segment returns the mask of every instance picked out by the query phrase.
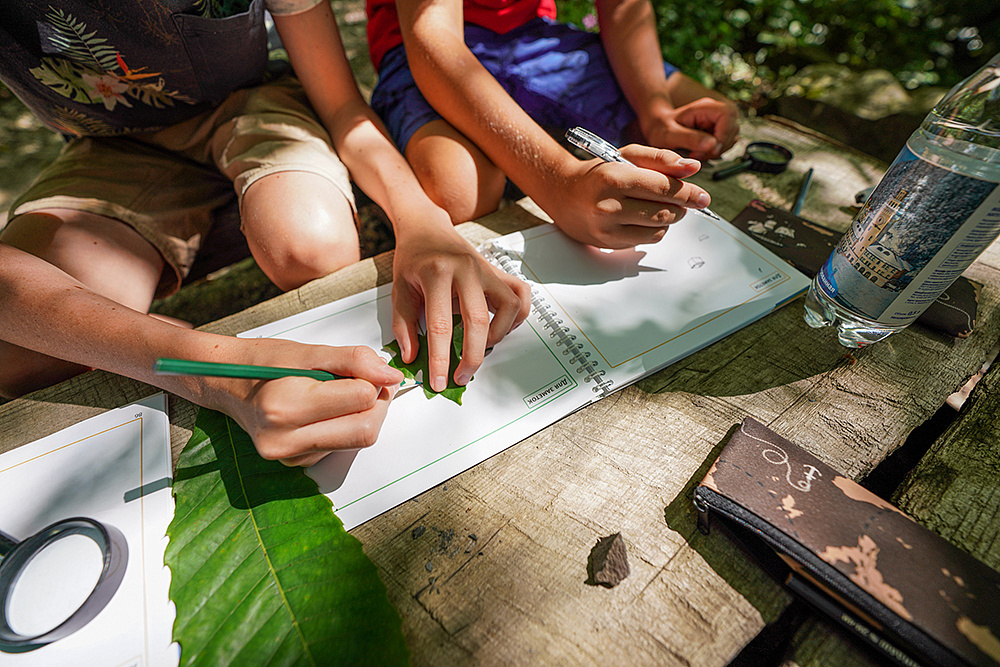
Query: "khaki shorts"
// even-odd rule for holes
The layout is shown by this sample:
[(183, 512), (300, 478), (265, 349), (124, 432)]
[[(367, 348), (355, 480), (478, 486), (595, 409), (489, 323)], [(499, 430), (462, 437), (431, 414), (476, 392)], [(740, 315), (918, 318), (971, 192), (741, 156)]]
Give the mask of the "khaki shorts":
[(296, 79), (284, 78), (232, 93), (219, 107), (161, 131), (117, 137), (89, 137), (70, 140), (58, 157), (11, 207), (11, 217), (49, 208), (68, 208), (110, 217), (128, 224), (160, 251), (167, 264), (157, 289), (157, 298), (174, 292), (188, 273), (204, 237), (212, 225), (215, 211), (243, 194), (257, 179), (276, 172), (303, 171), (325, 176), (355, 208), (348, 172), (330, 145), (329, 136), (309, 106), (305, 95)]

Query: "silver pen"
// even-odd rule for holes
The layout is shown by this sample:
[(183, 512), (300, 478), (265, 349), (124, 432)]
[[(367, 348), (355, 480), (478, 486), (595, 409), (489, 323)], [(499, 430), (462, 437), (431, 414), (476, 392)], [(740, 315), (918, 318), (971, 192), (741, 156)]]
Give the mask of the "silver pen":
[(575, 127), (567, 131), (565, 136), (569, 142), (578, 147), (607, 162), (619, 162), (635, 166), (634, 164), (622, 157), (619, 149), (612, 144), (593, 133), (581, 127)]
[[(630, 165), (637, 166), (621, 156), (619, 148), (593, 133), (581, 127), (576, 127), (568, 130), (565, 135), (567, 140), (574, 145), (607, 162), (618, 162)], [(710, 217), (719, 221), (724, 221), (719, 215), (707, 208), (699, 209)]]

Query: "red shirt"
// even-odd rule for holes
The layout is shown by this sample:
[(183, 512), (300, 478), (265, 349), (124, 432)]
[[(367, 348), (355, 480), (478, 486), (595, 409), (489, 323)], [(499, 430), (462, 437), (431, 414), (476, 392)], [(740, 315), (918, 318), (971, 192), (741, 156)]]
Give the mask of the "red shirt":
[[(501, 34), (508, 32), (523, 25), (536, 17), (556, 18), (555, 0), (464, 0), (464, 20)], [(369, 47), (372, 62), (377, 72), (384, 56), (388, 51), (403, 42), (394, 0), (366, 0), (366, 9), (368, 17), (367, 32)]]

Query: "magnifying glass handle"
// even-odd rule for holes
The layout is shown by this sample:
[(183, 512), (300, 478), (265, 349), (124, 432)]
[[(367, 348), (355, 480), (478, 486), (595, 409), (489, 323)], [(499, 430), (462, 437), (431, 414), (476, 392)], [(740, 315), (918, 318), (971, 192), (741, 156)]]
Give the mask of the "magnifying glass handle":
[(712, 180), (721, 180), (744, 171), (750, 167), (753, 161), (746, 159), (741, 162), (729, 167), (715, 171), (712, 175)]
[(0, 562), (17, 546), (18, 542), (9, 535), (0, 530)]

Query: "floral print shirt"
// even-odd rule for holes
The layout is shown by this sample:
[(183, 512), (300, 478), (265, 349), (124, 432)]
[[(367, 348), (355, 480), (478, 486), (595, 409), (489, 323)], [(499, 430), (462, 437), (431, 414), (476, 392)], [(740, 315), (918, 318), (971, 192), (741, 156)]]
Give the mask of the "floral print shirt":
[(265, 5), (274, 14), (290, 14), (310, 9), (318, 0), (82, 0), (19, 0), (6, 4), (0, 16), (0, 79), (49, 127), (67, 136), (107, 136), (159, 129), (181, 121), (220, 103), (231, 91), (263, 81), (268, 58), (267, 33), (264, 23)]

